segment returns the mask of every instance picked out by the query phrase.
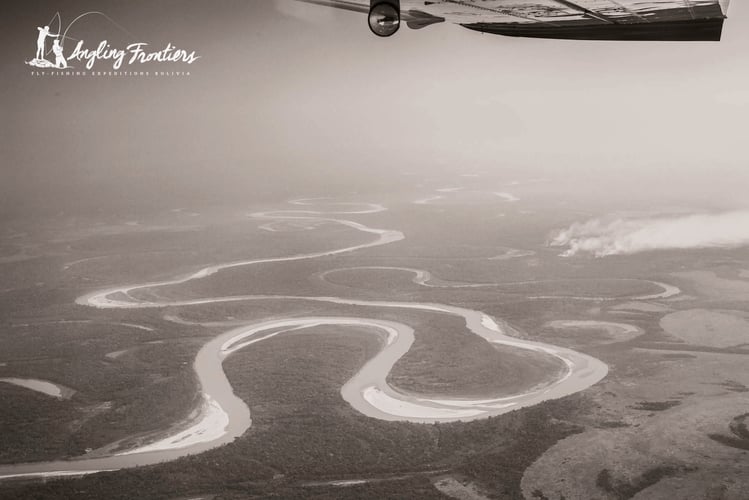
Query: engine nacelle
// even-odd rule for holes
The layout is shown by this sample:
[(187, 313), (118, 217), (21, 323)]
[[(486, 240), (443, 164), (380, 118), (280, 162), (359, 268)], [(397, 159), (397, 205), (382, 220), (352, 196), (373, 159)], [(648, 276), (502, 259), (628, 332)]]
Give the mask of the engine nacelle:
[(382, 37), (387, 37), (391, 36), (397, 32), (400, 26), (400, 0), (370, 0), (370, 9), (368, 19), (368, 24), (371, 31), (376, 35)]

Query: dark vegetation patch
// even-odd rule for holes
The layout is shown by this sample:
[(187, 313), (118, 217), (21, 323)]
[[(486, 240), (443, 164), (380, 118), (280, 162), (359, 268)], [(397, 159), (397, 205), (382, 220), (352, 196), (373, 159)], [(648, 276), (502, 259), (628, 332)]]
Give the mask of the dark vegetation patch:
[(74, 402), (61, 400), (23, 388), (3, 383), (0, 387), (0, 434), (2, 438), (0, 446), (0, 462), (20, 462), (37, 460), (41, 457), (58, 455), (60, 449), (72, 447), (68, 423), (74, 421), (80, 414)]
[(686, 469), (672, 466), (659, 466), (647, 470), (632, 482), (627, 481), (623, 481), (617, 478), (607, 469), (602, 469), (597, 476), (596, 485), (601, 489), (615, 497), (618, 500), (624, 500), (632, 498), (641, 491), (659, 482), (661, 479), (674, 476)]
[(744, 439), (749, 440), (749, 431), (747, 428), (747, 418), (749, 418), (749, 413), (735, 417), (730, 426), (731, 431), (738, 437)]
[(661, 355), (665, 359), (693, 359), (698, 357), (696, 356), (691, 354), (681, 353), (666, 353)]
[(747, 427), (747, 419), (749, 419), (749, 413), (748, 413), (735, 417), (729, 425), (729, 428), (733, 436), (727, 436), (715, 433), (707, 434), (711, 439), (724, 445), (743, 450), (749, 450), (749, 430)]
[[(379, 347), (377, 338), (369, 332), (356, 333), (347, 327), (344, 334), (315, 335), (295, 334), (280, 336), (229, 357), (224, 365), (236, 393), (250, 405), (254, 424), (244, 436), (221, 448), (160, 465), (80, 478), (34, 483), (0, 483), (0, 497), (23, 498), (131, 499), (134, 491), (144, 498), (168, 498), (209, 493), (227, 498), (445, 498), (419, 473), (450, 470), (509, 498), (521, 498), (520, 481), (524, 470), (557, 441), (582, 429), (562, 422), (574, 416), (585, 404), (579, 395), (477, 422), (428, 425), (381, 421), (363, 416), (342, 401), (340, 388)], [(400, 482), (386, 481), (348, 487), (302, 487), (306, 482), (340, 479), (344, 477), (373, 478), (410, 471), (415, 475)]]
[(540, 489), (535, 489), (531, 494), (532, 498), (536, 498), (540, 500), (550, 500), (547, 496), (546, 497)]
[(745, 385), (737, 381), (732, 380), (728, 380), (718, 385), (723, 387), (732, 392), (742, 393), (749, 392), (749, 388)]
[[(88, 448), (95, 449), (135, 434), (157, 431), (185, 418), (195, 405), (197, 392), (192, 364), (195, 353), (204, 339), (181, 339), (176, 336), (200, 331), (168, 324), (158, 325), (153, 332), (112, 323), (61, 322), (57, 321), (6, 328), (0, 331), (0, 354), (5, 364), (0, 367), (0, 376), (43, 379), (69, 387), (76, 391), (71, 400), (61, 401), (23, 389), (14, 390), (0, 405), (0, 428), (5, 439), (0, 449), (0, 463), (45, 460), (83, 455)], [(106, 358), (106, 353), (134, 346), (141, 346), (130, 355), (114, 360)], [(153, 339), (165, 339), (163, 344), (148, 344)], [(10, 390), (3, 385), (4, 394)]]
[(501, 395), (515, 393), (542, 383), (563, 370), (564, 365), (556, 358), (526, 350), (507, 348), (495, 349), (483, 339), (468, 330), (463, 319), (454, 315), (422, 315), (415, 327), (415, 341), (411, 349), (397, 362), (388, 378), (388, 382), (402, 390), (429, 395), (459, 395), (463, 397)]
[(749, 450), (749, 440), (743, 439), (738, 438), (715, 433), (711, 433), (707, 436), (714, 441), (733, 448), (744, 450)]
[(629, 407), (636, 410), (651, 411), (664, 411), (679, 405), (682, 403), (678, 400), (666, 400), (668, 401), (652, 402), (646, 402), (648, 401), (639, 402), (633, 405)]
[(625, 422), (621, 421), (605, 421), (598, 424), (599, 429), (600, 428), (619, 428), (630, 427), (630, 425)]

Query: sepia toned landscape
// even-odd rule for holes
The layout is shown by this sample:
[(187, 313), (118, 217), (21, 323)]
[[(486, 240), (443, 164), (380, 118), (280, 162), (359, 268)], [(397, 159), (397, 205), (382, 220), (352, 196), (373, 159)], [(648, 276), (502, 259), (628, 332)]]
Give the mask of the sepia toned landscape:
[(6, 1), (0, 52), (0, 500), (448, 499), (469, 500), (745, 500), (749, 497), (749, 221), (746, 133), (749, 108), (749, 5), (725, 0), (435, 0), (144, 1)]
[(740, 498), (749, 481), (744, 468), (749, 439), (746, 433), (749, 274), (747, 249), (666, 250), (625, 256), (561, 256), (552, 236), (579, 220), (579, 208), (555, 201), (549, 182), (478, 176), (454, 179), (451, 189), (423, 186), (410, 196), (298, 199), (272, 205), (217, 210), (170, 209), (133, 221), (69, 219), (5, 233), (2, 301), (4, 312), (0, 373), (3, 404), (2, 496), (128, 498), (133, 488), (155, 497), (243, 498), (253, 496), (332, 498), (661, 498), (666, 490), (687, 498)]

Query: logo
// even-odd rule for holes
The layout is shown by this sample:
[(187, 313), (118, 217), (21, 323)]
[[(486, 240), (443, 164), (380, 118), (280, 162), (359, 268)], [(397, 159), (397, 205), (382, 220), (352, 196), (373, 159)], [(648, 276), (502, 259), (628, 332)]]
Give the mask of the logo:
[[(160, 70), (165, 69), (164, 65), (184, 64), (191, 65), (201, 57), (194, 51), (190, 51), (179, 48), (170, 42), (161, 48), (154, 49), (148, 42), (135, 41), (122, 47), (112, 46), (106, 38), (89, 45), (83, 38), (85, 33), (76, 32), (77, 22), (86, 17), (101, 18), (125, 34), (129, 39), (134, 40), (134, 36), (104, 13), (97, 11), (89, 11), (78, 16), (63, 29), (61, 17), (59, 11), (54, 15), (50, 22), (37, 28), (36, 50), (34, 58), (25, 63), (35, 68), (57, 70), (77, 69), (75, 75), (84, 75), (96, 70), (104, 69), (106, 74), (112, 74), (112, 70), (117, 74), (128, 73), (147, 76), (151, 71), (145, 72), (140, 68), (133, 72), (139, 65), (150, 63), (160, 63)], [(69, 72), (54, 72), (50, 74), (72, 74)]]

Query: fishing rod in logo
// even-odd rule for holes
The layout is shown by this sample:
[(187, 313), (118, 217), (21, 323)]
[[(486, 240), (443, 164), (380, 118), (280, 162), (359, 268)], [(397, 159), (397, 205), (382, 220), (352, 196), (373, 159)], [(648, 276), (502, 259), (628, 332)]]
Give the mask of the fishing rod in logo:
[[(54, 15), (48, 24), (43, 27), (37, 27), (38, 33), (35, 58), (25, 63), (38, 68), (70, 69), (69, 61), (86, 61), (85, 66), (89, 71), (97, 60), (112, 60), (113, 69), (119, 69), (125, 61), (125, 56), (130, 55), (128, 64), (152, 62), (183, 62), (190, 64), (200, 57), (194, 51), (190, 52), (178, 49), (170, 43), (163, 50), (151, 52), (144, 50), (149, 44), (144, 42), (132, 43), (124, 49), (112, 48), (106, 40), (101, 41), (95, 49), (88, 49), (83, 46), (84, 42), (68, 35), (72, 26), (81, 19), (88, 16), (100, 16), (126, 34), (133, 40), (135, 36), (104, 13), (97, 11), (90, 11), (79, 15), (63, 30), (59, 11)], [(71, 40), (77, 42), (73, 51), (66, 58), (63, 52), (65, 40)], [(47, 38), (52, 39), (52, 47), (47, 51)], [(57, 27), (54, 34), (49, 26), (56, 22)], [(46, 59), (50, 52), (54, 54), (54, 61)]]
[[(37, 27), (38, 32), (36, 53), (34, 59), (25, 63), (29, 65), (40, 68), (48, 68), (65, 69), (69, 67), (63, 53), (65, 40), (80, 41), (68, 35), (70, 28), (78, 21), (86, 16), (95, 15), (103, 17), (116, 27), (125, 33), (134, 38), (132, 34), (105, 14), (98, 11), (91, 11), (83, 13), (77, 17), (62, 31), (62, 24), (59, 10), (44, 27)], [(50, 24), (56, 21), (57, 26), (56, 33), (51, 34)], [(46, 50), (47, 38), (53, 38), (51, 50)], [(54, 62), (45, 59), (51, 52), (54, 54)]]

